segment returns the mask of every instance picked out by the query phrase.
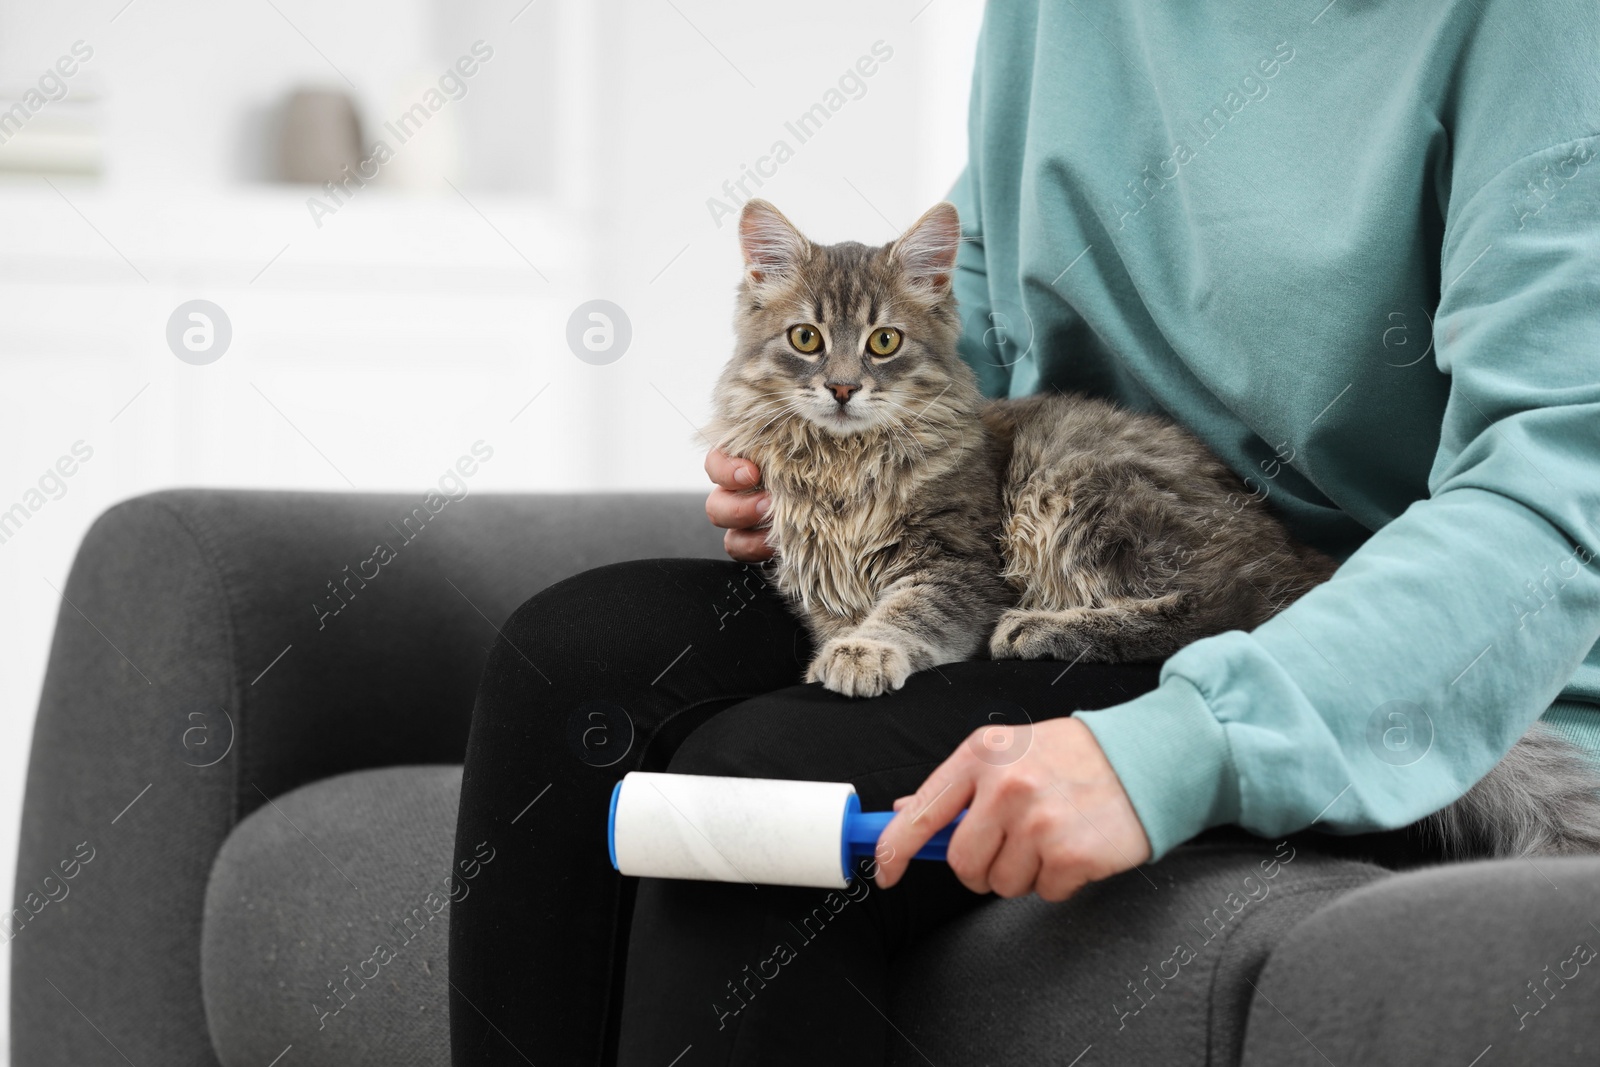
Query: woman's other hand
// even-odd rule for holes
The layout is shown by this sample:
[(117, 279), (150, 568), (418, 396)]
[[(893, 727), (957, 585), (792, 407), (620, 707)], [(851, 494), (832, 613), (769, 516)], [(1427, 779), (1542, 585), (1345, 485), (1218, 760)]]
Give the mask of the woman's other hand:
[(770, 505), (770, 495), (764, 491), (750, 491), (760, 480), (759, 469), (749, 460), (729, 457), (719, 449), (712, 449), (707, 456), (704, 468), (715, 486), (707, 498), (706, 511), (712, 524), (725, 530), (724, 547), (730, 558), (740, 562), (760, 562), (771, 558), (774, 554), (767, 542), (767, 530), (756, 526), (764, 522)]

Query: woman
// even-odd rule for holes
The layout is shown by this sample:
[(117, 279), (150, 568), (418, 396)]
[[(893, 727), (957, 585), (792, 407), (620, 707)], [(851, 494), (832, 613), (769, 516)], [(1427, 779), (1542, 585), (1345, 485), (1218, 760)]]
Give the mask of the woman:
[[(962, 663), (914, 677), (901, 694), (855, 702), (795, 682), (808, 651), (798, 624), (748, 565), (660, 561), (603, 568), (541, 592), (512, 619), (483, 679), (467, 760), (458, 839), (465, 849), (513, 820), (530, 790), (544, 787), (543, 828), (511, 889), (481, 894), (452, 916), (453, 1033), (456, 1063), (883, 1063), (891, 1050), (915, 1058), (887, 1015), (890, 960), (989, 893), (1061, 901), (1061, 920), (1118, 946), (1110, 971), (1083, 976), (1113, 1003), (1124, 979), (1169, 951), (1146, 929), (1117, 929), (1116, 896), (1078, 890), (1113, 876), (1136, 892), (1152, 869), (1248, 876), (1273, 852), (1270, 840), (1317, 825), (1348, 836), (1400, 828), (1460, 797), (1537, 718), (1600, 750), (1600, 477), (1600, 37), (1600, 16), (1553, 3), (1229, 5), (1226, 12), (1135, 0), (1104, 8), (1068, 2), (989, 6), (972, 97), (970, 163), (953, 195), (967, 227), (956, 286), (968, 327), (962, 350), (991, 395), (1077, 389), (1176, 417), (1270, 500), (1296, 536), (1345, 561), (1337, 575), (1260, 628), (1197, 641), (1163, 665)], [(867, 804), (900, 808), (856, 896), (818, 912), (818, 891), (617, 879), (594, 846), (611, 783), (633, 768), (854, 781)], [(736, 562), (764, 559), (758, 470), (713, 452), (708, 511)], [(1311, 864), (1304, 899), (1324, 903), (1381, 871)], [(972, 809), (945, 866), (907, 863), (922, 841), (963, 807)], [(1129, 1008), (1055, 1021), (1086, 1042), (1127, 1029)], [(1173, 912), (1207, 912), (1195, 879), (1168, 879)], [(1216, 1030), (1178, 1036), (1225, 1060)], [(1300, 871), (1333, 843), (1295, 841)], [(563, 741), (598, 725), (611, 747)]]

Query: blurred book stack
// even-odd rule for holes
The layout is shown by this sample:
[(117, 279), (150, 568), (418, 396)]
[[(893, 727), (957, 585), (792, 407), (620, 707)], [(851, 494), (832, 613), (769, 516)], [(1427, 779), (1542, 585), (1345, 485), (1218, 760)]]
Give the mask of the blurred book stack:
[(102, 174), (104, 157), (103, 130), (103, 96), (95, 87), (75, 81), (69, 94), (58, 100), (46, 100), (35, 110), (28, 109), (28, 94), (39, 100), (37, 86), (27, 84), (0, 84), (0, 176), (15, 174), (84, 177), (98, 177)]

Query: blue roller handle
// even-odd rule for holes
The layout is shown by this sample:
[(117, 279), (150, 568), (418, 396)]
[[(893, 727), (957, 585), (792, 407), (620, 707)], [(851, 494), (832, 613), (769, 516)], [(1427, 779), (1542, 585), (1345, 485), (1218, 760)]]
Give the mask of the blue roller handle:
[[(874, 856), (879, 837), (896, 813), (891, 811), (877, 812), (862, 812), (857, 809), (857, 803), (850, 803), (844, 822), (844, 843), (849, 856)], [(964, 810), (947, 826), (937, 832), (912, 858), (920, 860), (946, 860), (948, 847), (952, 834), (965, 815)]]

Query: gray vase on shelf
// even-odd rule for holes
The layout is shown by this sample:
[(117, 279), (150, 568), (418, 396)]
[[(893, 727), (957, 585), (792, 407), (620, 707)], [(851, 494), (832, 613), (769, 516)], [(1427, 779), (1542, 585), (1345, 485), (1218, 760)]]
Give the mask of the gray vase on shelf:
[(360, 120), (354, 102), (346, 93), (337, 90), (301, 89), (291, 93), (284, 105), (279, 148), (279, 176), (282, 181), (318, 184), (339, 180), (346, 167), (354, 171), (361, 158), (362, 137)]

